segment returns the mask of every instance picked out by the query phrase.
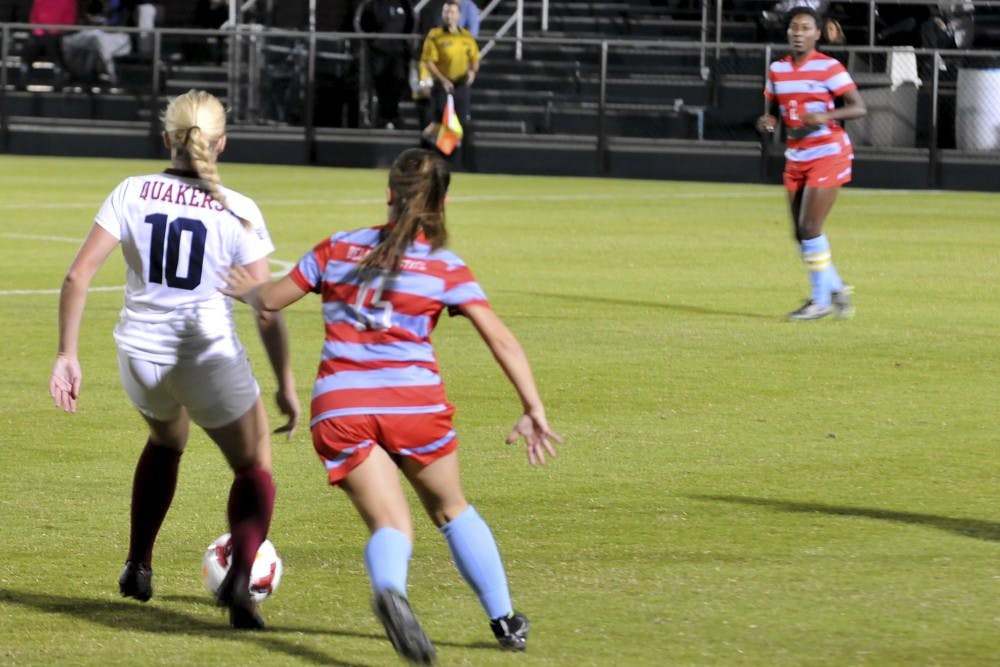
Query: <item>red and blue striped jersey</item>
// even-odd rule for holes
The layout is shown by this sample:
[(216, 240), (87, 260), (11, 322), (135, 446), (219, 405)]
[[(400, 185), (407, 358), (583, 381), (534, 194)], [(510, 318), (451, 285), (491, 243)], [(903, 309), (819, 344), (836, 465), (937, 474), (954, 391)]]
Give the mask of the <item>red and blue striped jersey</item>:
[(834, 99), (857, 87), (847, 71), (838, 60), (814, 50), (797, 66), (790, 55), (770, 63), (764, 95), (769, 100), (777, 100), (784, 125), (790, 132), (787, 141), (786, 159), (794, 161), (805, 161), (850, 152), (850, 142), (842, 127), (836, 121), (829, 121), (804, 136), (795, 136), (794, 130), (805, 127), (800, 116), (807, 112), (825, 112), (834, 108)]
[(321, 294), (326, 335), (311, 402), (311, 426), (325, 419), (354, 414), (406, 414), (438, 412), (449, 408), (430, 335), (445, 307), (452, 316), (471, 304), (489, 305), (486, 297), (467, 265), (454, 253), (445, 249), (432, 250), (422, 235), (407, 249), (396, 271), (359, 271), (359, 262), (379, 243), (384, 226), (337, 233), (302, 257), (289, 276), (303, 290)]

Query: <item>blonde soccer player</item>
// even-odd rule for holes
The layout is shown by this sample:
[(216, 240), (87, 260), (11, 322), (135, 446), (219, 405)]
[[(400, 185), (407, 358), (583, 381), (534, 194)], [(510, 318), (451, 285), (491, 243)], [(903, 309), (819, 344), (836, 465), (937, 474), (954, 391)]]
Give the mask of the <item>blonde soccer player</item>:
[[(163, 114), (165, 143), (171, 153), (171, 166), (163, 172), (126, 178), (108, 195), (63, 282), (59, 310), (59, 344), (49, 389), (58, 407), (76, 412), (83, 376), (78, 356), (79, 333), (90, 281), (113, 250), (120, 246), (126, 262), (125, 302), (115, 331), (121, 380), (126, 393), (148, 425), (149, 435), (134, 472), (129, 550), (119, 581), (120, 594), (144, 602), (152, 598), (152, 561), (154, 542), (174, 496), (180, 460), (188, 440), (190, 420), (201, 426), (221, 450), (234, 473), (226, 508), (233, 547), (231, 569), (218, 594), (220, 604), (229, 607), (230, 622), (235, 628), (256, 629), (265, 627), (247, 588), (256, 551), (268, 534), (274, 501), (268, 420), (246, 352), (236, 333), (231, 301), (218, 291), (218, 273), (233, 265), (262, 280), (268, 278), (268, 256), (274, 249), (260, 210), (251, 199), (220, 184), (216, 160), (226, 146), (225, 111), (218, 99), (206, 92), (193, 90), (172, 100)], [(278, 382), (277, 404), (288, 420), (282, 429), (291, 435), (300, 411), (289, 361), (285, 323), (277, 313), (257, 312), (257, 325)]]

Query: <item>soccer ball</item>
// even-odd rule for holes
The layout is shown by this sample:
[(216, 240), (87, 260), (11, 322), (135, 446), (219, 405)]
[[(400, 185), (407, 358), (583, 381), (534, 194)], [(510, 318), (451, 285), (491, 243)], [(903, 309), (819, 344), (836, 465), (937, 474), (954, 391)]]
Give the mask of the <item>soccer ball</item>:
[[(279, 554), (270, 540), (265, 540), (258, 549), (252, 568), (249, 587), (251, 596), (255, 602), (260, 603), (267, 599), (279, 586), (283, 570), (283, 563)], [(204, 585), (215, 596), (230, 568), (232, 547), (230, 534), (226, 533), (216, 539), (206, 548), (202, 563), (202, 577)]]

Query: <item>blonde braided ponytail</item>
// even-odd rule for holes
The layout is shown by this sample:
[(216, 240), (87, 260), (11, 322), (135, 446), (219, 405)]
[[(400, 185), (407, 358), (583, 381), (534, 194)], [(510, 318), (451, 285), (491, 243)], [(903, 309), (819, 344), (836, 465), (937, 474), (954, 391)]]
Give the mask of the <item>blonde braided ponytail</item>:
[[(212, 198), (228, 209), (227, 201), (221, 189), (221, 182), (218, 171), (216, 146), (226, 130), (226, 112), (221, 102), (213, 95), (205, 91), (192, 89), (170, 101), (161, 118), (166, 132), (173, 158), (187, 163), (198, 176), (200, 188), (212, 196)], [(244, 225), (248, 225), (247, 221), (243, 220)]]

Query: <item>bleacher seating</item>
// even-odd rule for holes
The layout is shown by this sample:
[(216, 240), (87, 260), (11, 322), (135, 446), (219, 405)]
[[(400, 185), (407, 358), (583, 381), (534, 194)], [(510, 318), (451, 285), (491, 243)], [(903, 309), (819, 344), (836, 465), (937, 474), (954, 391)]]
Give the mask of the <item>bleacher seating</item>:
[[(549, 3), (549, 31), (541, 32), (541, 2), (530, 0), (525, 3), (525, 37), (576, 40), (570, 43), (524, 43), (522, 60), (515, 60), (512, 42), (498, 42), (487, 55), (473, 92), (473, 109), (477, 130), (489, 132), (500, 122), (521, 121), (526, 132), (586, 135), (591, 138), (598, 132), (597, 110), (600, 100), (600, 39), (631, 40), (628, 46), (615, 45), (608, 53), (605, 91), (605, 130), (612, 135), (653, 138), (693, 138), (726, 139), (754, 137), (749, 118), (759, 105), (762, 65), (754, 64), (750, 114), (743, 99), (736, 102), (739, 129), (736, 134), (722, 122), (727, 116), (717, 111), (719, 76), (737, 77), (741, 74), (738, 57), (717, 71), (697, 47), (698, 41), (715, 37), (702, 34), (701, 6), (637, 0), (618, 2), (581, 2), (574, 0), (554, 0)], [(508, 18), (516, 3), (508, 0), (483, 22), (480, 37), (481, 44)], [(727, 34), (748, 41), (756, 27), (739, 19), (726, 27)], [(689, 44), (688, 48), (664, 49), (660, 43)]]

